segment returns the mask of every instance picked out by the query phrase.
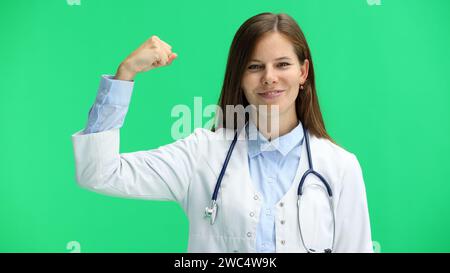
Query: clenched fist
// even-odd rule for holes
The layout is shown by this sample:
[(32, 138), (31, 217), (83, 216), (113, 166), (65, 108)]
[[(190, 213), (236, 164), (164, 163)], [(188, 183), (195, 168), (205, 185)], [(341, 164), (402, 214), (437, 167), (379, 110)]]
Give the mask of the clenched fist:
[(138, 48), (133, 52), (122, 62), (117, 70), (116, 74), (115, 79), (122, 80), (133, 80), (136, 74), (140, 72), (145, 72), (152, 69), (159, 67), (170, 65), (177, 56), (177, 54), (172, 52), (171, 49), (172, 47), (164, 41), (160, 40), (158, 36), (153, 35), (152, 37), (147, 40)]

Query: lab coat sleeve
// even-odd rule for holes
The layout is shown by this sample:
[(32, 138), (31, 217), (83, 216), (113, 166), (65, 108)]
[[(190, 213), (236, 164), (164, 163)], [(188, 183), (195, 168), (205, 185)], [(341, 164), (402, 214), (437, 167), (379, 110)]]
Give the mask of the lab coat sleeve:
[(336, 212), (336, 225), (335, 252), (351, 252), (353, 253), (366, 252), (372, 253), (373, 249), (371, 237), (371, 232), (366, 193), (361, 167), (356, 157), (352, 153), (347, 163), (347, 167), (342, 175), (341, 186), (341, 190)]
[(200, 156), (198, 146), (201, 129), (196, 129), (194, 133), (183, 139), (178, 140), (170, 144), (151, 150), (128, 153), (119, 153), (120, 139), (120, 129), (113, 129), (96, 133), (82, 135), (82, 131), (75, 133), (72, 137), (76, 169), (76, 182), (82, 187), (98, 193), (119, 197), (156, 200), (169, 200), (182, 202), (187, 194), (191, 178), (197, 166), (197, 161)]

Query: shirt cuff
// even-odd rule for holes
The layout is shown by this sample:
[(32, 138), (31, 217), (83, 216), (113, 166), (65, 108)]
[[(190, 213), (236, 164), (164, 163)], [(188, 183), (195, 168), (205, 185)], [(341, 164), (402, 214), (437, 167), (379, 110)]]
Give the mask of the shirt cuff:
[(102, 75), (98, 92), (96, 99), (96, 103), (104, 105), (105, 104), (123, 106), (128, 106), (130, 102), (133, 89), (134, 85), (134, 81), (130, 81), (116, 80), (113, 75), (108, 75), (104, 74), (106, 75)]

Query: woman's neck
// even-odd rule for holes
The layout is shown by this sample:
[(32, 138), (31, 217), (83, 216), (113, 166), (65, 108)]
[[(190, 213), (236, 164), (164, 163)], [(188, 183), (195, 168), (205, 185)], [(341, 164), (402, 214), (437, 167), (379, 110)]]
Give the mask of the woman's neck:
[(257, 118), (251, 117), (252, 120), (258, 129), (258, 130), (267, 140), (271, 141), (292, 131), (298, 124), (298, 119), (296, 113), (290, 114), (290, 115), (286, 113), (286, 115), (282, 115), (277, 117), (269, 117), (261, 115)]

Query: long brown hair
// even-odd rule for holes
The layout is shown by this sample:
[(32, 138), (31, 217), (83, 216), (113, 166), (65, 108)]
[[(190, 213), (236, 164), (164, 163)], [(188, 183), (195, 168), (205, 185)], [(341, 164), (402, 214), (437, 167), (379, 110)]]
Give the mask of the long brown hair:
[[(238, 30), (235, 35), (230, 48), (227, 63), (224, 80), (218, 105), (222, 109), (223, 113), (219, 118), (223, 118), (222, 123), (226, 125), (227, 111), (226, 105), (241, 105), (245, 107), (249, 105), (241, 85), (242, 78), (252, 53), (259, 38), (269, 32), (278, 32), (284, 35), (292, 42), (297, 56), (301, 64), (304, 64), (305, 59), (309, 59), (309, 70), (307, 79), (304, 85), (304, 89), (299, 92), (296, 101), (296, 113), (302, 124), (312, 134), (319, 138), (325, 138), (334, 142), (328, 134), (326, 130), (320, 109), (315, 84), (315, 78), (312, 58), (308, 44), (302, 31), (296, 21), (291, 17), (284, 13), (277, 14), (271, 13), (261, 13), (250, 18), (243, 23)], [(232, 122), (233, 126), (236, 127), (236, 122)], [(215, 131), (215, 126), (211, 131)]]

